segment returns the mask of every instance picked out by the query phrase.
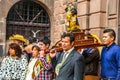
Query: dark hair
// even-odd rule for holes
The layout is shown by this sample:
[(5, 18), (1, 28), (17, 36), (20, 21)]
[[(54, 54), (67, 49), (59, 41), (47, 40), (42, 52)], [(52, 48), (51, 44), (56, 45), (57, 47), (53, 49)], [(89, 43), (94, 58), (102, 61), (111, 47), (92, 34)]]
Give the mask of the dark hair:
[(42, 42), (46, 45), (49, 44), (50, 46), (51, 41), (52, 40), (48, 39), (48, 37), (45, 37), (41, 39), (37, 42)]
[(70, 39), (71, 44), (75, 39), (73, 34), (71, 33), (64, 33), (61, 37), (61, 39), (67, 37), (71, 38)]
[(34, 38), (30, 37), (29, 40), (30, 45), (32, 43), (37, 42), (37, 39), (33, 37)]
[[(22, 53), (22, 51), (21, 47), (17, 44), (15, 43), (11, 43), (9, 46), (9, 48), (14, 49), (16, 54), (16, 56), (20, 58)], [(8, 50), (8, 55), (10, 55), (9, 51)]]
[(114, 37), (114, 41), (116, 37), (116, 34), (114, 30), (112, 29), (106, 29), (102, 32), (105, 33), (109, 33), (109, 36)]
[(35, 45), (33, 45), (32, 49), (32, 51), (35, 47), (39, 52), (40, 50), (39, 46)]

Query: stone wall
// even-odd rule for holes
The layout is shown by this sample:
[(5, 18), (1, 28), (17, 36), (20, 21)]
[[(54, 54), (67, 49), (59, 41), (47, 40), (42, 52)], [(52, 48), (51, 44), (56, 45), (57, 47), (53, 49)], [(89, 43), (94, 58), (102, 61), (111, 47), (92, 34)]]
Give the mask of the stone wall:
[[(11, 7), (17, 3), (18, 2), (22, 0), (0, 0), (0, 46), (4, 46), (1, 48), (3, 49), (3, 53), (5, 53), (6, 49), (5, 51), (7, 42), (6, 39), (6, 33), (7, 35), (6, 30), (6, 21), (7, 15)], [(45, 8), (46, 12), (47, 11), (50, 18), (51, 26), (50, 24), (51, 29), (53, 25), (53, 15), (54, 9), (53, 8), (54, 4), (54, 0), (32, 0), (30, 1), (34, 1), (38, 3)], [(52, 33), (52, 30), (51, 31)]]
[[(12, 7), (15, 3), (18, 2), (19, 0), (11, 0), (10, 2), (9, 0), (2, 0), (0, 1), (0, 39), (1, 39), (1, 41), (0, 44), (1, 46), (4, 46), (2, 48), (3, 49), (3, 53), (5, 53), (5, 47), (6, 47), (6, 18), (10, 8)], [(3, 55), (4, 55), (4, 54)]]
[(64, 12), (65, 14), (64, 7), (64, 0), (55, 0), (54, 3), (54, 22), (53, 20), (54, 23), (52, 35), (53, 35), (54, 39), (52, 39), (53, 43), (58, 42), (56, 41), (60, 40), (60, 35), (61, 35), (64, 30), (65, 32), (65, 24), (64, 26), (65, 21), (64, 18), (65, 20), (65, 16)]
[(107, 5), (107, 26), (110, 28), (114, 29), (117, 35), (116, 40), (116, 41), (120, 46), (120, 36), (119, 38), (120, 32), (120, 30), (119, 27), (120, 29), (119, 24), (120, 24), (119, 19), (120, 15), (119, 17), (120, 13), (120, 9), (119, 11), (120, 7), (120, 3), (119, 0), (108, 0)]
[(96, 34), (101, 38), (101, 31), (102, 27), (106, 27), (106, 1), (108, 0), (78, 0), (78, 4), (79, 2), (78, 7), (78, 12), (79, 10), (78, 16), (80, 24), (83, 29), (88, 28), (94, 28), (96, 29), (91, 29), (91, 33), (95, 33)]
[[(119, 6), (119, 0), (78, 0), (77, 2), (78, 20), (81, 27), (81, 29), (92, 28), (97, 28), (91, 30), (91, 33), (95, 33), (96, 34), (101, 38), (102, 38), (102, 34), (103, 28), (112, 28), (116, 30), (117, 36), (118, 36), (119, 33), (120, 35), (120, 31), (118, 33), (119, 28), (120, 20), (120, 19), (118, 19), (120, 13)], [(52, 45), (59, 40), (62, 33), (66, 31), (65, 22), (66, 17), (65, 14), (65, 5), (70, 2), (75, 1), (73, 0), (31, 0), (38, 3), (45, 8), (48, 13), (50, 18), (51, 28), (51, 37)], [(4, 46), (3, 47), (3, 49), (5, 49), (6, 39), (5, 41), (6, 29), (6, 18), (9, 11), (12, 6), (20, 0), (0, 0), (0, 45)], [(117, 37), (118, 42), (119, 40), (120, 42), (120, 38)]]
[[(91, 32), (92, 33), (94, 33), (101, 37), (102, 29), (106, 27), (107, 26), (106, 11), (106, 6), (107, 6), (106, 4), (107, 0), (78, 0), (77, 3), (78, 19), (81, 29), (92, 28), (96, 28), (97, 29), (92, 29)], [(60, 33), (61, 33), (66, 30), (66, 28), (64, 24), (65, 22), (65, 12), (64, 8), (65, 4), (72, 2), (74, 0), (55, 0), (54, 5), (54, 34), (52, 35), (55, 35), (55, 40), (56, 42), (59, 37), (60, 37)]]

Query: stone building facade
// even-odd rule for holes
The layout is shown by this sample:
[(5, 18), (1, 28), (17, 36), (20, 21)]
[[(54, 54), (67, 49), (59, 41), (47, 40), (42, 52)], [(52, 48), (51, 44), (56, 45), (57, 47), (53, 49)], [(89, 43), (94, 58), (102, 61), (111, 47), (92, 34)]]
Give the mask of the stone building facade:
[[(120, 28), (120, 15), (119, 17), (120, 11), (120, 4), (119, 0), (77, 0), (77, 9), (78, 13), (77, 15), (78, 19), (81, 29), (92, 28), (90, 31), (91, 33), (95, 33), (96, 34), (101, 38), (102, 36), (102, 32), (104, 28), (112, 28), (116, 31), (117, 35), (117, 37), (116, 42), (120, 44), (120, 36), (119, 38), (120, 31), (119, 26)], [(75, 0), (0, 0), (0, 46), (2, 51), (0, 52), (5, 53), (7, 42), (7, 40), (6, 35), (10, 33), (7, 32), (8, 25), (7, 27), (7, 17), (9, 13), (11, 8), (15, 5), (17, 5), (18, 2), (26, 1), (30, 2), (28, 1), (34, 2), (38, 4), (43, 7), (47, 14), (48, 14), (49, 18), (49, 25), (50, 29), (49, 36), (52, 42), (52, 45), (56, 43), (59, 39), (60, 41), (60, 36), (65, 30), (66, 32), (65, 21), (66, 17), (65, 16), (65, 6), (66, 4), (74, 1)], [(17, 28), (19, 28), (18, 26)], [(19, 16), (20, 18), (20, 15)]]

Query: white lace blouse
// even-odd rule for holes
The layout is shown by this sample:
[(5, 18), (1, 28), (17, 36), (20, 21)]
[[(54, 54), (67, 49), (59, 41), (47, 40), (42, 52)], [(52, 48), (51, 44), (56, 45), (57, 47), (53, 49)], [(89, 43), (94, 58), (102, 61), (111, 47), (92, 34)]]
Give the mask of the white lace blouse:
[(22, 58), (21, 60), (16, 58), (16, 59), (11, 58), (11, 56), (4, 58), (1, 64), (0, 71), (0, 80), (4, 79), (5, 80), (10, 80), (14, 79), (21, 80), (25, 80), (26, 69), (28, 64), (27, 59), (23, 57)]

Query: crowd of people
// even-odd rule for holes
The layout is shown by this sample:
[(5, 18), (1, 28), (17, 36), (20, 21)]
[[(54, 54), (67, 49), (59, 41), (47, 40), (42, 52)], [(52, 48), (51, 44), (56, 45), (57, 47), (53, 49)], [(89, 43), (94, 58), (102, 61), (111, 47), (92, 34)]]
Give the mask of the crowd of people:
[(101, 53), (100, 53), (97, 47), (92, 47), (84, 49), (82, 49), (82, 52), (78, 52), (74, 47), (74, 43), (75, 39), (74, 35), (71, 33), (64, 33), (61, 37), (61, 46), (62, 50), (58, 51), (53, 47), (52, 49), (49, 49), (50, 47), (51, 40), (47, 37), (42, 38), (37, 40), (35, 39), (27, 46), (25, 48), (21, 47), (21, 43), (24, 42), (25, 42), (25, 40), (16, 38), (17, 39), (13, 39), (12, 38), (13, 42), (9, 44), (8, 52), (6, 57), (2, 60), (0, 68), (0, 80), (120, 80), (120, 48), (115, 42), (116, 34), (114, 30), (112, 29), (105, 29), (103, 32), (103, 43), (104, 45), (102, 50)]

